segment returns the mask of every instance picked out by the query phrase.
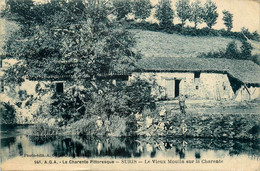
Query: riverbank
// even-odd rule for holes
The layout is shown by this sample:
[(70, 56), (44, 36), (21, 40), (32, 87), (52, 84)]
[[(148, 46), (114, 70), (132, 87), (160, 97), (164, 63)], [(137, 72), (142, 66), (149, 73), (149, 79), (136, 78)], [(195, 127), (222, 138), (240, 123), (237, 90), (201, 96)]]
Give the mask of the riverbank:
[[(132, 136), (151, 137), (179, 137), (202, 138), (223, 138), (228, 139), (251, 140), (260, 140), (260, 123), (258, 114), (212, 114), (188, 115), (190, 114), (183, 115), (178, 113), (176, 114), (170, 114), (161, 116), (157, 114), (158, 115), (153, 116), (137, 115), (135, 117), (136, 123), (132, 123), (138, 128)], [(120, 133), (115, 133), (116, 130), (115, 125), (110, 123), (105, 123), (105, 125), (99, 124), (97, 124), (88, 129), (88, 127), (74, 127), (68, 126), (66, 127), (50, 126), (46, 124), (38, 124), (31, 126), (27, 134), (33, 136), (43, 136), (64, 135), (68, 135), (97, 136), (113, 136), (117, 137), (126, 136), (126, 134)]]
[(37, 123), (30, 127), (26, 134), (33, 136), (75, 135), (90, 136), (110, 136), (119, 137), (130, 136), (153, 137), (175, 137), (208, 138), (221, 138), (230, 139), (253, 140), (260, 140), (259, 100), (249, 102), (219, 101), (191, 100), (187, 99), (186, 104), (187, 106), (185, 115), (181, 114), (179, 109), (178, 100), (168, 101), (156, 102), (156, 109), (146, 108), (140, 113), (132, 114), (126, 117), (118, 116), (112, 116), (109, 118), (102, 118), (95, 115), (89, 118), (85, 118), (60, 126), (57, 123), (57, 118), (50, 115), (43, 117), (45, 119), (37, 119)]
[(137, 130), (137, 135), (142, 136), (171, 136), (175, 137), (212, 138), (219, 138), (238, 139), (253, 140), (260, 139), (260, 123), (258, 114), (207, 114), (193, 115), (185, 114), (187, 115), (177, 114), (172, 115), (162, 116), (152, 118), (146, 118), (146, 121), (139, 120), (140, 127), (138, 131)]

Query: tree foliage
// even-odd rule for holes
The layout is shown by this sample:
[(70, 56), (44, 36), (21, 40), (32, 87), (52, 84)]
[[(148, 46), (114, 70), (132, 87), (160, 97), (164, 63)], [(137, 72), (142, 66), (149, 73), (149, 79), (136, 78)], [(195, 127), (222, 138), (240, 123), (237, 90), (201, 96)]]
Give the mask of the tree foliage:
[[(123, 26), (109, 19), (108, 15), (112, 14), (112, 9), (104, 1), (98, 0), (83, 1), (79, 0), (77, 1), (51, 1), (45, 4), (34, 5), (31, 9), (31, 15), (39, 12), (44, 15), (40, 16), (40, 19), (36, 18), (32, 20), (29, 28), (25, 22), (25, 16), (16, 17), (17, 14), (24, 10), (23, 6), (16, 12), (9, 11), (5, 12), (13, 17), (13, 20), (17, 21), (21, 26), (19, 30), (14, 34), (10, 38), (5, 45), (5, 49), (8, 54), (22, 61), (24, 63), (18, 67), (17, 72), (22, 66), (26, 66), (26, 72), (22, 72), (28, 76), (38, 76), (42, 77), (55, 76), (60, 77), (67, 76), (72, 78), (84, 80), (85, 77), (95, 77), (113, 70), (113, 72), (121, 72), (134, 67), (134, 63), (140, 57), (131, 48), (136, 44), (132, 34), (126, 31)], [(49, 9), (54, 9), (53, 13), (49, 13)]]
[(224, 10), (223, 12), (222, 10), (223, 16), (222, 20), (224, 21), (224, 25), (226, 26), (227, 30), (227, 31), (231, 31), (231, 30), (233, 27), (233, 14), (232, 14), (228, 11)]
[(156, 9), (155, 16), (159, 21), (159, 23), (162, 27), (166, 28), (172, 26), (173, 24), (174, 12), (172, 8), (171, 7), (171, 0), (160, 0), (160, 2), (156, 5)]
[(226, 48), (225, 55), (226, 57), (227, 55), (227, 58), (235, 59), (239, 59), (240, 54), (239, 50), (235, 41), (233, 41), (229, 43)]
[(191, 14), (189, 20), (189, 21), (194, 22), (194, 26), (196, 30), (197, 26), (197, 25), (203, 22), (203, 8), (200, 1), (198, 0), (196, 1), (191, 3)]
[[(4, 16), (9, 19), (16, 21), (20, 26), (19, 30), (13, 34), (6, 43), (5, 47), (6, 53), (19, 60), (17, 64), (7, 70), (5, 77), (10, 78), (9, 82), (16, 83), (16, 81), (22, 82), (27, 77), (37, 80), (51, 80), (53, 76), (59, 80), (68, 79), (66, 84), (69, 86), (63, 94), (57, 93), (53, 94), (50, 110), (47, 114), (51, 119), (55, 119), (55, 123), (59, 124), (59, 126), (70, 125), (80, 120), (84, 122), (93, 116), (109, 119), (111, 116), (126, 117), (141, 111), (146, 102), (150, 102), (150, 89), (148, 84), (142, 82), (121, 86), (114, 86), (108, 76), (127, 73), (135, 68), (135, 63), (141, 56), (133, 50), (135, 42), (132, 34), (126, 30), (121, 24), (110, 17), (114, 13), (115, 9), (109, 1), (97, 0), (57, 1), (54, 0), (44, 4), (35, 4), (31, 7), (28, 15), (32, 15), (32, 19), (27, 23), (27, 16), (23, 16), (21, 11), (28, 9), (26, 5), (19, 5), (16, 11), (11, 11), (12, 5), (5, 11)], [(33, 13), (40, 13), (39, 18), (34, 17)], [(131, 121), (125, 121), (129, 125), (136, 124)], [(127, 128), (127, 130), (132, 130), (132, 128)]]
[[(73, 123), (75, 121), (86, 118), (90, 118), (96, 116), (102, 119), (102, 121), (109, 120), (112, 116), (127, 117), (131, 115), (142, 111), (145, 105), (151, 101), (152, 99), (150, 95), (151, 93), (151, 88), (150, 84), (146, 81), (136, 78), (129, 86), (124, 83), (120, 84), (120, 82), (115, 86), (111, 82), (105, 81), (97, 83), (97, 89), (90, 86), (87, 88), (81, 88), (77, 86), (74, 86), (66, 91), (66, 93), (60, 94), (55, 94), (57, 100), (52, 104), (54, 107), (50, 113), (54, 114), (57, 119), (60, 120), (59, 125), (65, 125)], [(98, 84), (103, 84), (102, 89)]]
[(14, 124), (16, 121), (15, 112), (16, 114), (14, 106), (13, 106), (8, 103), (2, 102), (0, 102), (1, 107), (0, 112), (1, 120), (0, 118), (1, 124)]
[(131, 1), (127, 0), (113, 0), (113, 2), (114, 10), (118, 20), (124, 19), (126, 18), (128, 14), (132, 12), (131, 3)]
[(152, 7), (150, 0), (134, 0), (132, 4), (133, 11), (135, 18), (135, 19), (139, 19), (144, 20), (150, 16), (151, 15), (151, 11)]
[[(36, 11), (33, 9), (34, 5), (33, 1), (31, 0), (9, 0), (7, 1), (6, 2), (6, 9), (2, 15), (6, 16), (4, 17), (9, 17), (9, 19), (11, 19), (20, 23), (24, 25), (29, 25), (33, 23), (33, 21), (35, 21), (37, 17), (37, 13), (33, 12)], [(32, 15), (33, 14), (35, 15)]]
[(252, 56), (252, 52), (253, 48), (251, 44), (246, 41), (242, 41), (241, 52), (241, 58), (243, 59), (247, 59), (251, 57)]
[(217, 8), (216, 4), (211, 1), (212, 0), (207, 0), (207, 1), (204, 6), (204, 12), (203, 19), (204, 21), (210, 29), (217, 23), (218, 14), (217, 12)]
[(254, 62), (259, 65), (260, 63), (260, 58), (259, 54), (252, 55), (252, 45), (246, 41), (242, 41), (242, 45), (239, 49), (235, 41), (231, 41), (227, 46), (226, 49), (215, 52), (204, 53), (199, 56), (199, 57), (206, 58), (223, 58), (239, 60), (250, 60)]
[(188, 20), (189, 19), (191, 15), (190, 2), (189, 0), (178, 0), (175, 5), (176, 5), (176, 11), (178, 18), (181, 20), (182, 28), (185, 24), (186, 20)]

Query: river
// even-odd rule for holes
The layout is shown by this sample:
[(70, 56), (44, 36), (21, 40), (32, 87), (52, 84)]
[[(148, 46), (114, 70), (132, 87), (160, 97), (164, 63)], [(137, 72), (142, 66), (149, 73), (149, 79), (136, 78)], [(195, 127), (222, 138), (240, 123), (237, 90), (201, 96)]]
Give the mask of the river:
[(176, 163), (186, 159), (200, 160), (202, 162), (206, 162), (210, 159), (218, 160), (218, 161), (223, 162), (227, 159), (241, 159), (246, 162), (259, 162), (260, 156), (260, 150), (258, 142), (232, 140), (224, 139), (201, 139), (197, 138), (190, 139), (167, 137), (153, 137), (133, 138), (125, 137), (121, 138), (111, 137), (95, 137), (95, 138), (75, 136), (68, 136), (36, 137), (30, 137), (25, 134), (29, 126), (5, 126), (1, 125), (1, 158), (3, 163), (16, 157), (42, 157), (51, 156), (55, 158), (67, 157), (72, 158), (85, 158), (89, 159), (94, 158), (125, 159), (169, 159)]

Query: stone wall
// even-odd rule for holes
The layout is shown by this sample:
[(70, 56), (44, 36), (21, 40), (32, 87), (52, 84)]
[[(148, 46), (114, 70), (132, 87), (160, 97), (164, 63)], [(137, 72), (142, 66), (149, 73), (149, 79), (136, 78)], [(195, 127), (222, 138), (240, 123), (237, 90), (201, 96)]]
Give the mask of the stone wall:
[[(134, 77), (139, 76), (144, 79), (156, 82), (161, 88), (154, 88), (154, 93), (161, 98), (167, 96), (167, 85), (166, 80), (173, 80), (173, 88), (170, 90), (175, 91), (175, 87), (174, 85), (176, 80), (180, 80), (179, 89), (179, 94), (183, 94), (188, 96), (189, 98), (196, 99), (215, 99), (219, 100), (224, 99), (231, 99), (234, 94), (228, 78), (227, 74), (215, 73), (200, 73), (199, 78), (195, 78), (194, 72), (159, 72), (155, 73), (149, 72), (144, 73), (134, 73), (130, 78), (130, 82)], [(174, 97), (178, 97), (175, 94)]]

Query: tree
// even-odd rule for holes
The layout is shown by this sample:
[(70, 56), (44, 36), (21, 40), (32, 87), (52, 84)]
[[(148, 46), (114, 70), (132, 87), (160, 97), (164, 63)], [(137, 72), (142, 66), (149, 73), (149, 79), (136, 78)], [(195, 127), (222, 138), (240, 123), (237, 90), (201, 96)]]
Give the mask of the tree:
[(132, 4), (133, 12), (135, 16), (135, 19), (139, 19), (144, 20), (150, 16), (151, 15), (151, 11), (152, 7), (150, 0), (134, 0)]
[[(111, 13), (112, 9), (106, 6), (107, 4), (100, 0), (81, 1), (73, 1), (54, 3), (58, 1), (51, 1), (50, 3), (33, 6), (31, 13), (40, 12), (47, 15), (41, 16), (40, 20), (36, 19), (32, 21), (30, 28), (23, 24), (24, 18), (15, 18), (16, 21), (20, 23), (21, 27), (17, 32), (10, 37), (6, 44), (5, 49), (7, 53), (23, 61), (23, 65), (27, 66), (23, 73), (29, 76), (38, 76), (43, 77), (53, 75), (58, 76), (62, 76), (66, 75), (77, 80), (81, 77), (95, 77), (107, 72), (113, 68), (121, 71), (133, 66), (135, 61), (140, 57), (130, 49), (135, 43), (132, 35), (123, 28), (120, 24), (110, 21), (107, 16)], [(55, 9), (53, 14), (48, 15), (48, 9)], [(10, 15), (13, 13), (10, 10)], [(14, 13), (14, 16), (18, 13)]]
[(240, 55), (240, 53), (238, 49), (237, 44), (236, 45), (235, 41), (233, 41), (229, 43), (226, 48), (225, 55), (223, 55), (227, 58), (234, 59), (239, 59)]
[(251, 44), (246, 41), (242, 41), (242, 46), (240, 47), (241, 51), (241, 59), (250, 59), (252, 55), (252, 50), (253, 48)]
[(171, 27), (173, 23), (174, 13), (173, 9), (171, 7), (171, 0), (160, 0), (158, 4), (156, 5), (156, 9), (155, 16), (159, 21), (159, 23), (162, 27), (167, 28), (167, 27)]
[(214, 4), (211, 0), (207, 0), (207, 1), (204, 6), (204, 10), (203, 19), (204, 21), (211, 30), (212, 26), (216, 24), (217, 22), (218, 15), (217, 11), (217, 7), (215, 3)]
[(185, 24), (186, 20), (188, 20), (190, 17), (190, 13), (191, 13), (190, 9), (189, 0), (178, 0), (176, 4), (176, 9), (177, 15), (181, 21), (182, 25), (182, 28)]
[[(6, 9), (3, 13), (2, 15), (7, 16), (7, 14), (13, 14), (8, 17), (11, 17), (12, 15), (12, 19), (15, 21), (18, 21), (24, 25), (30, 25), (30, 24), (34, 19), (35, 21), (35, 15), (31, 15), (32, 13), (32, 9), (34, 6), (34, 4), (32, 0), (10, 0), (6, 1)], [(7, 9), (9, 12), (11, 13), (7, 13)]]
[[(93, 114), (98, 115), (104, 115), (108, 118), (112, 115), (122, 115), (126, 116), (139, 109), (133, 109), (128, 107), (132, 102), (134, 97), (123, 89), (117, 91), (111, 80), (98, 79), (111, 73), (114, 74), (127, 72), (135, 67), (135, 63), (141, 56), (132, 50), (135, 43), (133, 35), (129, 32), (125, 30), (121, 24), (110, 19), (109, 15), (115, 10), (108, 1), (98, 0), (56, 1), (54, 0), (44, 4), (33, 4), (28, 14), (33, 16), (30, 22), (30, 27), (24, 22), (26, 16), (21, 15), (17, 15), (21, 11), (25, 10), (23, 6), (15, 12), (6, 10), (4, 15), (9, 19), (15, 20), (20, 26), (19, 30), (13, 34), (5, 44), (5, 51), (13, 58), (19, 59), (19, 63), (8, 69), (5, 74), (6, 81), (11, 84), (17, 81), (21, 82), (26, 78), (44, 79), (49, 81), (53, 78), (66, 79), (71, 87), (63, 94), (55, 93), (51, 96), (57, 100), (51, 104), (54, 106), (53, 112), (48, 113), (53, 117), (61, 119), (58, 124), (61, 125), (71, 124), (77, 120), (86, 119)], [(39, 12), (40, 14), (37, 19), (33, 14)], [(111, 104), (108, 99), (114, 99), (115, 103)]]
[(114, 10), (118, 20), (124, 19), (126, 18), (128, 14), (132, 12), (131, 6), (131, 2), (128, 0), (113, 0), (112, 3), (113, 1)]
[(258, 40), (259, 41), (260, 40), (260, 36), (258, 32), (257, 31), (257, 30), (253, 32), (252, 35), (254, 39), (252, 40)]
[(223, 16), (222, 20), (224, 21), (224, 25), (226, 26), (227, 30), (227, 31), (231, 31), (231, 30), (233, 27), (233, 14), (232, 14), (228, 11), (224, 10), (223, 12), (222, 10)]
[(254, 62), (259, 65), (260, 57), (258, 54), (254, 55), (252, 55), (252, 50), (253, 48), (251, 44), (246, 41), (242, 41), (242, 45), (239, 50), (235, 41), (231, 41), (227, 46), (225, 50), (220, 50), (216, 52), (214, 52), (204, 53), (197, 57), (206, 58), (223, 58), (241, 60), (250, 60)]
[(190, 22), (194, 22), (194, 26), (196, 30), (198, 24), (202, 23), (203, 19), (203, 8), (200, 1), (198, 0), (192, 3), (191, 4), (191, 12), (189, 20)]

